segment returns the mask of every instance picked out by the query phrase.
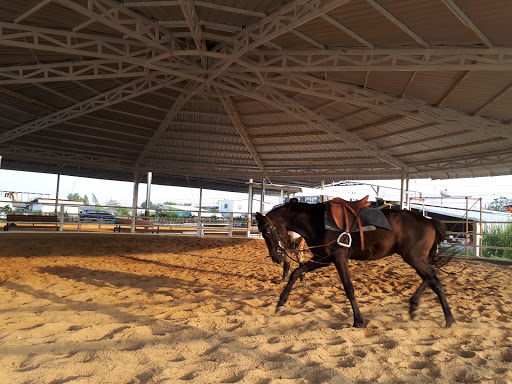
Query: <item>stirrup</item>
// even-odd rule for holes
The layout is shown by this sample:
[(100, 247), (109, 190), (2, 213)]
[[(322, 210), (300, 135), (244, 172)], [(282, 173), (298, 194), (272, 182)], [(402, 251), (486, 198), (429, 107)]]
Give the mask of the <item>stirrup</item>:
[[(352, 237), (351, 237), (350, 233), (344, 232), (340, 234), (337, 240), (338, 245), (342, 246), (343, 247), (350, 248), (351, 246), (352, 241)], [(341, 237), (345, 235), (349, 236), (348, 237), (348, 244), (347, 244), (340, 242)]]

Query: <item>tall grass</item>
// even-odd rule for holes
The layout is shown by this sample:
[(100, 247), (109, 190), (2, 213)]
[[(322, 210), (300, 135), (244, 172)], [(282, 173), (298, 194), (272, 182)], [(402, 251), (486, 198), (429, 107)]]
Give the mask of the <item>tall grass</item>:
[[(511, 250), (482, 248), (482, 256), (484, 257), (506, 259), (512, 260), (512, 225), (491, 225), (484, 231), (484, 235), (482, 237), (482, 245), (485, 246), (506, 247), (511, 248)], [(511, 235), (510, 237), (500, 236), (491, 236), (494, 235)]]

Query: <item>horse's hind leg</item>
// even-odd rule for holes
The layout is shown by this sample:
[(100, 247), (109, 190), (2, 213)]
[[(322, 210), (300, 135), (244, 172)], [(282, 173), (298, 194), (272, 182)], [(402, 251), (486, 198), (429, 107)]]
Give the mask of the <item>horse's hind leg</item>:
[(409, 312), (411, 319), (413, 319), (417, 316), (418, 312), (418, 309), (420, 298), (424, 290), (427, 286), (429, 284), (428, 280), (423, 280), (423, 281), (419, 288), (418, 288), (410, 299), (409, 302), (410, 305)]
[(437, 276), (434, 268), (425, 261), (422, 259), (418, 262), (406, 260), (417, 272), (423, 280), (421, 285), (410, 299), (410, 307), (409, 312), (412, 319), (416, 316), (420, 298), (427, 285), (429, 285), (439, 298), (445, 318), (446, 323), (446, 327), (451, 327), (455, 321), (445, 295), (441, 282)]

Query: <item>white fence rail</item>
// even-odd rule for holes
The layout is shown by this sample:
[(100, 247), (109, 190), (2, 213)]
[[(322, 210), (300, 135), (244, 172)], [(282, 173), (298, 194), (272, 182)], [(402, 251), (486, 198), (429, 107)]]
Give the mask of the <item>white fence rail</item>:
[[(150, 215), (145, 217), (145, 209), (138, 208), (136, 218), (125, 212), (132, 212), (132, 207), (102, 207), (95, 210), (89, 208), (88, 212), (80, 207), (68, 204), (58, 204), (57, 208), (54, 203), (47, 205), (46, 212), (37, 212), (24, 209), (1, 208), (0, 213), (0, 223), (4, 231), (53, 229), (62, 232), (126, 232), (133, 233), (140, 232), (157, 234), (180, 235), (241, 237), (250, 237), (258, 234), (255, 220), (247, 212), (238, 213), (231, 212), (215, 213), (197, 210), (193, 208), (187, 212), (169, 209), (163, 210), (151, 210)], [(30, 203), (20, 203), (28, 207)]]

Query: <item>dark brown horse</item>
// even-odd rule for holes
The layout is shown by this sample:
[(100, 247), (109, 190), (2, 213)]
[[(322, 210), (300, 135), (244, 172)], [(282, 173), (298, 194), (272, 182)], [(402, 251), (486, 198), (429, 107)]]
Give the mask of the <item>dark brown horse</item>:
[(435, 261), (438, 244), (444, 239), (446, 230), (443, 223), (436, 219), (429, 219), (410, 211), (382, 210), (392, 230), (378, 228), (372, 231), (364, 232), (364, 250), (362, 250), (360, 232), (353, 232), (357, 227), (358, 210), (341, 209), (341, 222), (346, 224), (345, 232), (349, 232), (352, 239), (350, 247), (346, 235), (342, 238), (339, 232), (325, 229), (324, 216), (330, 203), (316, 204), (288, 203), (275, 208), (266, 215), (257, 213), (258, 227), (266, 242), (270, 256), (274, 262), (281, 263), (286, 254), (284, 243), (288, 231), (295, 231), (304, 237), (313, 254), (311, 259), (293, 271), (289, 280), (281, 295), (276, 308), (276, 313), (281, 311), (295, 282), (302, 274), (334, 263), (343, 284), (347, 296), (351, 304), (354, 316), (354, 327), (363, 327), (363, 320), (355, 296), (348, 268), (348, 259), (363, 260), (376, 260), (397, 253), (419, 274), (423, 281), (410, 300), (409, 314), (412, 319), (416, 316), (420, 297), (427, 285), (437, 294), (443, 310), (447, 328), (455, 322), (444, 293), (442, 285), (431, 263)]

